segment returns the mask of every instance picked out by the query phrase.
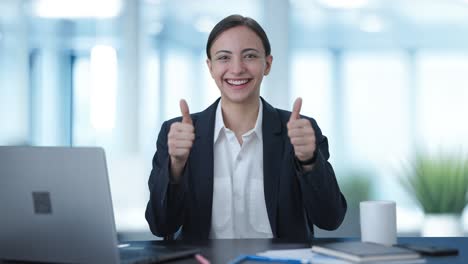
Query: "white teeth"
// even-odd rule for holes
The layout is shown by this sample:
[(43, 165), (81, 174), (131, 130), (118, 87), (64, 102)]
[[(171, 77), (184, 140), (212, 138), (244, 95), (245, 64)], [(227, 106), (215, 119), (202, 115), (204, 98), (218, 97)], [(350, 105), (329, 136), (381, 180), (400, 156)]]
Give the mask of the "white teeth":
[(243, 79), (245, 80), (227, 80), (228, 83), (232, 85), (242, 85), (248, 82), (248, 79)]

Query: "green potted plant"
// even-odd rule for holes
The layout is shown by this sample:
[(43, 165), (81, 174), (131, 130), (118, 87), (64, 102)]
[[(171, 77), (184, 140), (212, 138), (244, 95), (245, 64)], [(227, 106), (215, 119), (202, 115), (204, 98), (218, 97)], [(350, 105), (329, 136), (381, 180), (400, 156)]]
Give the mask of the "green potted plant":
[(422, 236), (459, 236), (463, 235), (463, 226), (461, 222), (461, 215), (467, 203), (468, 187), (468, 159), (463, 156), (439, 152), (435, 155), (423, 154), (419, 153), (415, 156), (414, 160), (405, 167), (404, 177), (400, 177), (400, 182), (409, 195), (416, 201), (425, 213), (424, 224), (422, 230)]

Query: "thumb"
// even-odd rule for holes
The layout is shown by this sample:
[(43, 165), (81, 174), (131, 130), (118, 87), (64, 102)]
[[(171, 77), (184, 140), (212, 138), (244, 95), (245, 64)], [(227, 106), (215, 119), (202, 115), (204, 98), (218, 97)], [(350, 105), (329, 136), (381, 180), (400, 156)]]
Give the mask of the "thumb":
[(294, 103), (292, 112), (290, 117), (290, 121), (299, 119), (300, 117), (300, 112), (302, 104), (302, 98), (300, 97), (298, 97), (295, 101)]
[(192, 124), (192, 120), (190, 116), (189, 108), (186, 101), (183, 99), (181, 99), (180, 102), (180, 108), (182, 115), (182, 123), (191, 124)]

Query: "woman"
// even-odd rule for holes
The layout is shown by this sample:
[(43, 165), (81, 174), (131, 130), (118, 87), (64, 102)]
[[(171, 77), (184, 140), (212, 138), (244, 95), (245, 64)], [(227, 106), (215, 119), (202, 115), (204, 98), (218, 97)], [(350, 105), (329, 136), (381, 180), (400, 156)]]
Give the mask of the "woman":
[(332, 166), (327, 161), (329, 157), (327, 138), (322, 134), (314, 119), (299, 115), (303, 99), (297, 98), (292, 112), (276, 109), (260, 97), (260, 88), (263, 77), (269, 74), (273, 59), (269, 42), (265, 32), (255, 20), (237, 14), (225, 18), (215, 26), (209, 36), (206, 49), (208, 68), (221, 93), (221, 97), (203, 112), (191, 114), (185, 100), (180, 101), (182, 117), (167, 121), (163, 124), (158, 137), (157, 148), (149, 181), (150, 197), (146, 211), (146, 218), (153, 233), (157, 236), (171, 236), (179, 231), (179, 238), (190, 239), (225, 238), (270, 238), (309, 239), (313, 233), (313, 225), (329, 230), (335, 229), (342, 223), (346, 210), (346, 202), (338, 187)]

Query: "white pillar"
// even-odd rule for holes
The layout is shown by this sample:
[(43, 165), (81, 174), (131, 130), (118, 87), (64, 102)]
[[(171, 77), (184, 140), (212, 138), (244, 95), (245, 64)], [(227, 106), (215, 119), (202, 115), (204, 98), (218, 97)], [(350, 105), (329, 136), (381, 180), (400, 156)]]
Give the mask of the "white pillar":
[(121, 21), (122, 35), (122, 48), (118, 51), (119, 57), (119, 82), (117, 96), (116, 122), (115, 133), (117, 140), (114, 144), (118, 145), (121, 150), (125, 152), (135, 152), (139, 150), (139, 126), (140, 122), (139, 107), (140, 88), (139, 75), (140, 70), (139, 53), (140, 34), (139, 23), (139, 1), (127, 0), (124, 7)]
[(264, 11), (263, 20), (259, 22), (265, 30), (269, 39), (272, 48), (273, 62), (271, 72), (264, 80), (261, 93), (263, 97), (275, 107), (285, 109), (292, 109), (292, 105), (289, 105), (290, 99), (290, 70), (289, 41), (289, 26), (290, 6), (289, 1), (281, 0), (265, 0), (262, 2)]
[(29, 52), (28, 25), (26, 18), (22, 14), (24, 6), (21, 1), (5, 1), (0, 7), (9, 10), (5, 15), (12, 21), (3, 23), (4, 27), (0, 28), (0, 121), (0, 144), (24, 144), (29, 143), (30, 138), (29, 131), (29, 111), (29, 69), (28, 56)]
[(32, 124), (32, 143), (35, 145), (50, 145), (54, 146), (65, 145), (70, 145), (71, 141), (70, 137), (71, 135), (71, 102), (70, 69), (70, 58), (57, 47), (43, 47), (40, 52), (38, 60), (32, 93), (32, 109), (31, 113), (33, 121)]
[(64, 50), (63, 45), (60, 41), (63, 31), (67, 31), (66, 24), (57, 22), (49, 25), (45, 32), (50, 32), (50, 34), (45, 34), (45, 40), (41, 42), (39, 51), (34, 62), (31, 86), (31, 118), (32, 144), (37, 145), (50, 145), (54, 146), (63, 145), (70, 145), (71, 141), (71, 97), (71, 67), (70, 54)]

